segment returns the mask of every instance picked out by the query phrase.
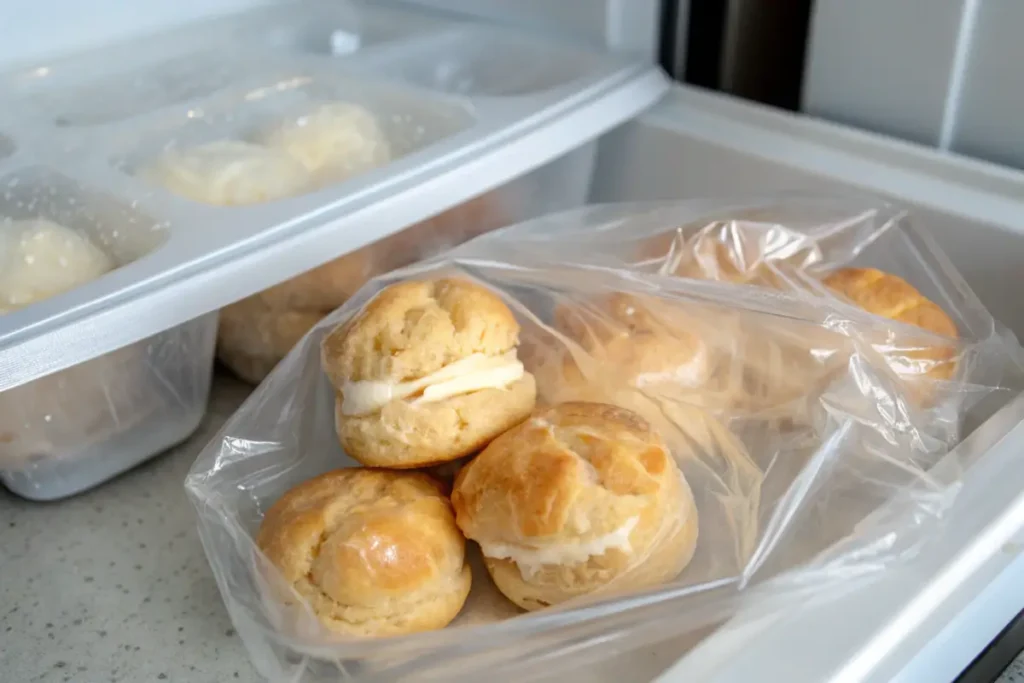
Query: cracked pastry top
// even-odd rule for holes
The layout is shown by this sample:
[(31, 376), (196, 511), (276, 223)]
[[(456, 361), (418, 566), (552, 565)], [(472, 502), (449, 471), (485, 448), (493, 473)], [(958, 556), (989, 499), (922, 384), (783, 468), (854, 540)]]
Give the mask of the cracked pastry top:
[(536, 390), (533, 376), (525, 371), (517, 355), (519, 325), (510, 310), (495, 293), (466, 279), (446, 279), (402, 282), (384, 289), (349, 321), (327, 334), (322, 343), (322, 366), (336, 392), (336, 429), (346, 453), (365, 465), (404, 468), (418, 467), (451, 461), (476, 452), (495, 437), (526, 418), (534, 407)]
[(440, 483), (421, 473), (352, 468), (329, 472), (292, 488), (270, 508), (261, 525), (257, 539), (258, 547), (279, 570), (285, 581), (305, 601), (325, 628), (338, 635), (371, 637), (390, 636), (443, 628), (458, 614), (470, 591), (471, 571), (465, 559), (465, 541), (454, 522), (451, 506)]
[(609, 404), (578, 402), (562, 404), (539, 413), (500, 436), (460, 471), (451, 496), (457, 523), (466, 536), (480, 544), (487, 567), (498, 589), (521, 608), (535, 610), (588, 594), (625, 591), (657, 585), (675, 578), (691, 560), (697, 541), (698, 516), (691, 490), (661, 437), (637, 413)]

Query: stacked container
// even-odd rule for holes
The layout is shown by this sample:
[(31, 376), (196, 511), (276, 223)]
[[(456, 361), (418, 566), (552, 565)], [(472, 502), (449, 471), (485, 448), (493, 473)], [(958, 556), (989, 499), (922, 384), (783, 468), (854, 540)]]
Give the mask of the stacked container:
[[(45, 219), (84, 236), (107, 255), (115, 267), (103, 276), (3, 316), (0, 331), (0, 464), (6, 486), (26, 497), (51, 500), (88, 488), (189, 436), (201, 419), (208, 393), (215, 343), (216, 309), (345, 253), (377, 242), (368, 275), (426, 256), (489, 229), (585, 202), (593, 161), (591, 139), (649, 106), (666, 89), (662, 76), (648, 64), (507, 30), (373, 3), (303, 2), (264, 7), (64, 59), (21, 66), (0, 76), (0, 96), (11, 103), (0, 116), (0, 222)], [(297, 180), (261, 156), (283, 135), (305, 135), (324, 115), (344, 118), (327, 121), (327, 143), (373, 155), (373, 144), (384, 150), (381, 160), (342, 173)], [(471, 199), (475, 204), (470, 214), (448, 211)], [(415, 224), (402, 239), (380, 240)], [(306, 148), (324, 147), (317, 137)]]

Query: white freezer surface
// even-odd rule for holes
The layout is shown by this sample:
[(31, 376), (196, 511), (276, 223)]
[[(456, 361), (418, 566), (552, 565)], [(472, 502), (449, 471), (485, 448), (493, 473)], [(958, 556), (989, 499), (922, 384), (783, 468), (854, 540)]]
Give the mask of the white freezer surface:
[[(1024, 174), (697, 91), (676, 87), (671, 95), (644, 116), (602, 140), (592, 192), (594, 201), (648, 200), (808, 190), (858, 191), (884, 195), (912, 208), (919, 224), (929, 229), (995, 316), (1024, 338), (1024, 309), (1011, 283), (1024, 285)], [(729, 622), (658, 679), (664, 683), (703, 680), (743, 683), (753, 680), (806, 681), (952, 681), (1024, 605), (1024, 422), (1024, 395), (976, 433), (966, 450), (975, 458), (949, 528), (919, 558), (876, 583), (830, 604), (795, 609), (772, 619), (757, 617), (756, 606)]]

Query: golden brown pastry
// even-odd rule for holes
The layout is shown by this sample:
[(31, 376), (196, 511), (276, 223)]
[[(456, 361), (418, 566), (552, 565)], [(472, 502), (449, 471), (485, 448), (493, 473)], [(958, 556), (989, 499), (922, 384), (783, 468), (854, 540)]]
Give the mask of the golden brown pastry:
[(259, 384), (302, 337), (322, 319), (321, 313), (289, 310), (277, 310), (270, 307), (259, 295), (241, 300), (223, 309), (220, 314), (218, 332), (218, 358), (240, 379), (253, 384)]
[(498, 437), (459, 473), (452, 495), (457, 524), (469, 538), (480, 543), (488, 570), (500, 591), (519, 606), (530, 611), (585, 595), (650, 587), (674, 579), (692, 559), (698, 534), (697, 512), (690, 489), (661, 438), (635, 413), (609, 404), (565, 403), (537, 414)]
[(261, 382), (305, 334), (327, 315), (340, 306), (372, 276), (373, 254), (365, 249), (344, 256), (221, 309), (218, 333), (218, 357), (237, 377), (254, 384)]
[(350, 636), (390, 636), (443, 628), (459, 613), (470, 591), (471, 571), (465, 559), (465, 541), (454, 522), (452, 510), (441, 484), (422, 473), (361, 469), (344, 469), (323, 474), (288, 491), (266, 514), (257, 536), (258, 547), (280, 571), (285, 581), (307, 602), (321, 623), (334, 633)]
[[(873, 314), (917, 327), (952, 340), (958, 339), (958, 330), (951, 318), (936, 304), (925, 297), (914, 287), (898, 276), (869, 268), (843, 268), (832, 273), (824, 279), (824, 284), (830, 289), (859, 307)], [(908, 379), (946, 380), (951, 377), (956, 367), (954, 342), (947, 345), (938, 344), (929, 348), (891, 349), (883, 354), (899, 376)]]
[(477, 451), (496, 436), (527, 417), (535, 405), (535, 382), (517, 357), (519, 326), (510, 309), (492, 291), (464, 279), (444, 279), (398, 283), (381, 291), (358, 315), (326, 336), (322, 343), (322, 367), (336, 390), (336, 426), (342, 446), (354, 458), (367, 465), (402, 468), (420, 467), (454, 460)]

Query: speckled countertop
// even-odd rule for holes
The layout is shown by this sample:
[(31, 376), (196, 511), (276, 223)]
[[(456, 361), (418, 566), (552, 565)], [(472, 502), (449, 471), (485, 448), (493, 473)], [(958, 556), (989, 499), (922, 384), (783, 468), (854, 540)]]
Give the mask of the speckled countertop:
[[(182, 481), (195, 456), (246, 397), (250, 388), (229, 378), (217, 376), (206, 419), (188, 442), (92, 492), (55, 504), (29, 503), (0, 490), (0, 680), (4, 683), (133, 683), (169, 681), (225, 683), (235, 680), (260, 681), (233, 629), (197, 537), (193, 510), (184, 493)], [(648, 681), (672, 664), (677, 652), (664, 647), (602, 664), (599, 672), (579, 680)], [(1002, 678), (1000, 683), (1024, 683), (1023, 657)]]
[(58, 503), (29, 503), (0, 490), (0, 679), (6, 683), (63, 682), (106, 683), (110, 682), (259, 680), (234, 632), (198, 539), (193, 510), (183, 491), (183, 479), (198, 452), (247, 395), (250, 388), (225, 377), (218, 377), (206, 418), (190, 441), (93, 491)]

